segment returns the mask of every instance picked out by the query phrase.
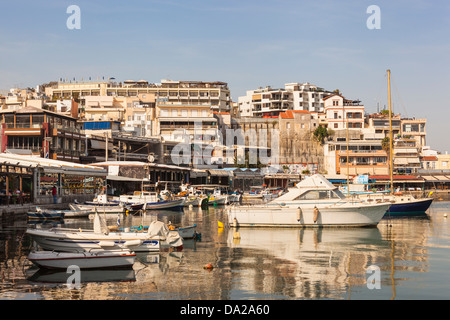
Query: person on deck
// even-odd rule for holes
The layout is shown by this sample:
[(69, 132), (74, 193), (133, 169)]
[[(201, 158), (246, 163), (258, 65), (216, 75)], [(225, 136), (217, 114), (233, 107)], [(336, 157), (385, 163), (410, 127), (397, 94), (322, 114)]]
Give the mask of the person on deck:
[(55, 186), (52, 187), (52, 191), (53, 201), (55, 205), (57, 202), (57, 190)]

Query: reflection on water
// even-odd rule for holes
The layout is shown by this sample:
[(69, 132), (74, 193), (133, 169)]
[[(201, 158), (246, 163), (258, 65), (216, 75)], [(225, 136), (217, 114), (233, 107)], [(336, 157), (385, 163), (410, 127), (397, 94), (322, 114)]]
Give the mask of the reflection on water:
[[(241, 228), (237, 230), (217, 227), (217, 220), (224, 221), (226, 213), (223, 208), (195, 209), (182, 212), (170, 211), (149, 212), (144, 216), (121, 216), (121, 226), (129, 227), (150, 224), (154, 219), (182, 226), (197, 224), (197, 232), (202, 233), (202, 241), (186, 240), (182, 252), (139, 253), (132, 270), (100, 270), (82, 271), (82, 284), (80, 290), (68, 289), (65, 283), (69, 274), (62, 272), (46, 272), (33, 267), (25, 257), (33, 245), (25, 234), (26, 222), (2, 222), (0, 230), (0, 259), (1, 269), (0, 298), (51, 299), (383, 299), (448, 299), (449, 278), (445, 276), (450, 264), (449, 222), (444, 216), (450, 209), (449, 202), (438, 202), (433, 204), (426, 215), (420, 217), (383, 219), (377, 228), (309, 229), (263, 229)], [(380, 271), (381, 289), (368, 289), (368, 266), (377, 265)], [(64, 227), (92, 228), (92, 220), (73, 219), (64, 221)], [(107, 224), (114, 225), (117, 220), (117, 215), (110, 215)], [(203, 268), (208, 262), (214, 266), (213, 270)]]

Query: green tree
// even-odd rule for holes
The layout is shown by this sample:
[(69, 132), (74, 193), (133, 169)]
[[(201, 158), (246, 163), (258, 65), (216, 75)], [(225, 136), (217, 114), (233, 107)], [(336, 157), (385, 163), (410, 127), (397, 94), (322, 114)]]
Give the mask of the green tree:
[(317, 127), (313, 134), (316, 140), (322, 144), (324, 143), (325, 138), (327, 138), (332, 134), (330, 130), (329, 132), (326, 128), (322, 126), (318, 126), (320, 127)]

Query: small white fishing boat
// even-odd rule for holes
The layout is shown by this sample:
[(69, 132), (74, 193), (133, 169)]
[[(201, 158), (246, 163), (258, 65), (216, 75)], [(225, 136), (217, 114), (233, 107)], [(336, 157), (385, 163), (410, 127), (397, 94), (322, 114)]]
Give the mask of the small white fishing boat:
[(90, 210), (66, 210), (64, 214), (64, 218), (76, 218), (83, 217), (87, 217), (93, 212)]
[(50, 250), (70, 252), (78, 252), (82, 250), (88, 251), (94, 249), (113, 249), (125, 248), (134, 251), (160, 251), (161, 245), (172, 247), (178, 249), (182, 248), (183, 241), (178, 232), (174, 231), (170, 231), (164, 223), (160, 221), (153, 221), (146, 232), (131, 231), (119, 232), (110, 232), (103, 217), (101, 218), (99, 214), (95, 212), (94, 221), (94, 230), (89, 230), (73, 229), (56, 227), (47, 229), (41, 228), (30, 228), (26, 231), (39, 246), (45, 250)]
[(27, 212), (29, 219), (59, 219), (68, 218), (87, 217), (93, 211), (85, 209), (76, 209), (74, 208), (62, 210), (44, 209), (40, 207), (36, 207), (36, 212)]
[[(184, 239), (192, 239), (196, 237), (197, 233), (196, 234), (196, 229), (197, 225), (195, 224), (189, 226), (183, 227), (174, 227), (169, 221), (168, 229), (174, 231), (178, 232), (179, 235)], [(133, 227), (125, 228), (125, 227), (118, 229), (120, 230), (124, 230), (128, 229), (133, 230), (145, 230), (149, 228), (148, 226), (142, 226), (138, 227)]]
[(242, 197), (242, 195), (235, 192), (235, 193), (228, 194), (228, 202), (231, 203), (239, 203)]
[(136, 191), (131, 195), (122, 195), (114, 200), (119, 201), (127, 205), (138, 204), (145, 204), (146, 211), (147, 210), (176, 209), (183, 208), (186, 200), (185, 197), (178, 198), (167, 195), (163, 195), (159, 197), (156, 192), (144, 191)]
[(112, 206), (94, 205), (80, 204), (76, 204), (70, 203), (72, 204), (69, 204), (70, 209), (74, 211), (85, 211), (89, 213), (96, 213), (94, 212), (110, 214), (124, 213), (126, 210), (125, 206), (119, 205)]
[(233, 207), (229, 208), (228, 219), (229, 225), (235, 227), (353, 227), (373, 227), (377, 225), (391, 205), (390, 203), (371, 203), (360, 201), (353, 201), (349, 200), (334, 186), (320, 174), (316, 174), (298, 183), (295, 188), (291, 188), (287, 193), (264, 205), (247, 206)]
[(209, 205), (226, 205), (228, 201), (228, 197), (225, 195), (213, 195), (209, 197), (208, 202)]
[(184, 205), (185, 207), (189, 207), (191, 205), (195, 207), (201, 206), (203, 201), (205, 201), (206, 197), (202, 197), (201, 195), (197, 195), (193, 194), (195, 195), (189, 195), (185, 197), (185, 201)]
[(27, 212), (28, 219), (50, 220), (54, 220), (63, 219), (65, 215), (65, 210), (57, 210), (41, 209), (40, 207), (36, 207), (36, 211), (32, 212), (32, 211)]
[(67, 269), (70, 265), (75, 265), (82, 269), (116, 268), (132, 267), (135, 261), (136, 254), (133, 252), (125, 250), (119, 250), (115, 251), (111, 250), (90, 250), (92, 251), (78, 252), (66, 252), (44, 251), (39, 251), (31, 252), (28, 256), (28, 260), (40, 268), (53, 269)]
[(174, 229), (173, 230), (178, 232), (183, 239), (192, 239), (196, 237), (196, 224), (193, 225), (184, 227), (178, 227)]

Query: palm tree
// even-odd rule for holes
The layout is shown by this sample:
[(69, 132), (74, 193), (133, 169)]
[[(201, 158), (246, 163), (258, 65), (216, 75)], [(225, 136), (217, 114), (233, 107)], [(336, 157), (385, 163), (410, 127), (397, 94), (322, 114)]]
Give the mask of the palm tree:
[(391, 157), (391, 149), (390, 138), (391, 137), (387, 136), (381, 141), (382, 150), (384, 150), (385, 151), (387, 155), (388, 171), (389, 173), (391, 169), (391, 167), (390, 169)]

